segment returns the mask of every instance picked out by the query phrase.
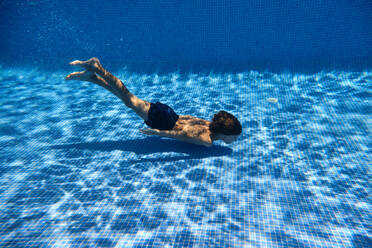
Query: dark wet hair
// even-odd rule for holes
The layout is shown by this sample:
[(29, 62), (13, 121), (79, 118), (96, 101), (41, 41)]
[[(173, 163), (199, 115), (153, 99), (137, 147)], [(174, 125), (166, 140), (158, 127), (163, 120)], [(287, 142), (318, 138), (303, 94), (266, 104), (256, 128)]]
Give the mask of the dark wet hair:
[(238, 119), (233, 115), (227, 112), (222, 110), (215, 114), (212, 121), (209, 126), (210, 131), (213, 133), (218, 134), (218, 133), (226, 135), (239, 135), (242, 131), (242, 127)]

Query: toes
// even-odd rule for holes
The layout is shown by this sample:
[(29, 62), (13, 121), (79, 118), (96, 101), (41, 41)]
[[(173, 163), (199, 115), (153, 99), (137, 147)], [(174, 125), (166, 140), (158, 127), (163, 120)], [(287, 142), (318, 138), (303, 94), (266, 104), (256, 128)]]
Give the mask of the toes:
[(83, 71), (81, 72), (74, 72), (68, 75), (65, 79), (68, 80), (77, 80), (86, 81), (90, 81), (92, 80), (92, 76), (94, 76), (94, 73), (89, 71)]
[(88, 60), (84, 61), (76, 60), (69, 63), (70, 65), (83, 67), (84, 68), (88, 70), (96, 71), (98, 69), (96, 68), (100, 66), (100, 62), (97, 57), (93, 57)]
[(74, 72), (72, 73), (68, 75), (67, 75), (65, 79), (67, 80), (71, 80), (79, 78), (81, 76), (82, 72)]
[(79, 60), (76, 60), (69, 63), (71, 65), (81, 65), (83, 62)]

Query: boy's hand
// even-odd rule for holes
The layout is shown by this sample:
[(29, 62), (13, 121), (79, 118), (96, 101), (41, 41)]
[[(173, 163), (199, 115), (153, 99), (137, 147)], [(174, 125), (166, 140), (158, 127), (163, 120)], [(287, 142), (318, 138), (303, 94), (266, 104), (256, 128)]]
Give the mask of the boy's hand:
[(140, 132), (144, 134), (153, 135), (158, 135), (160, 134), (160, 130), (156, 129), (152, 129), (149, 128), (145, 129), (140, 129)]

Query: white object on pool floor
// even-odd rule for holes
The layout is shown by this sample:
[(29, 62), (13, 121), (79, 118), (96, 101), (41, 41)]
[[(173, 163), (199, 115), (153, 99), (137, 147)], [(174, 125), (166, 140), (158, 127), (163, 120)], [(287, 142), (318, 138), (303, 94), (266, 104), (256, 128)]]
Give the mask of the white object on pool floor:
[(276, 98), (270, 98), (272, 97), (266, 99), (266, 100), (271, 103), (277, 103), (278, 101), (278, 99)]

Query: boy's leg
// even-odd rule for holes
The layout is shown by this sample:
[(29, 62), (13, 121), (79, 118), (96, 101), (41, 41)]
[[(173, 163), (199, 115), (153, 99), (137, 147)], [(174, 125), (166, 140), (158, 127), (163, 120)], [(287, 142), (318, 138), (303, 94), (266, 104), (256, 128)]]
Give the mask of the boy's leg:
[(97, 58), (92, 58), (86, 61), (81, 61), (77, 60), (70, 63), (72, 65), (77, 65), (87, 69), (88, 70), (96, 73), (102, 77), (104, 81), (108, 83), (112, 89), (118, 93), (118, 97), (123, 101), (125, 105), (133, 109), (140, 117), (146, 121), (148, 117), (148, 112), (150, 108), (150, 103), (139, 98), (132, 94), (125, 86), (122, 81), (117, 78), (109, 72), (104, 69)]
[(112, 93), (119, 98), (120, 98), (120, 94), (114, 89), (104, 80), (93, 72), (89, 71), (85, 71), (81, 72), (76, 72), (69, 74), (66, 78), (66, 80), (76, 80), (92, 82), (106, 89)]

